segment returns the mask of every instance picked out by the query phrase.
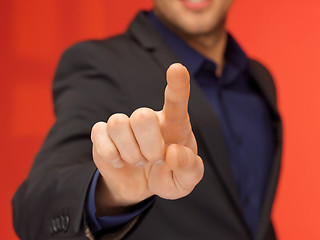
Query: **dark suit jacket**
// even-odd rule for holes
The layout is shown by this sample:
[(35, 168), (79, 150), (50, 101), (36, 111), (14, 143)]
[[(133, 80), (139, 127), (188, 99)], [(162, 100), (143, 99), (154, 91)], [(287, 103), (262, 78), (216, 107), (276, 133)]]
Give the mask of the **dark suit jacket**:
[[(106, 40), (80, 43), (67, 50), (64, 54), (58, 67), (53, 86), (55, 110), (57, 119), (34, 163), (28, 177), (16, 192), (13, 201), (14, 226), (19, 236), (23, 239), (85, 239), (85, 228), (86, 224), (84, 207), (88, 187), (96, 169), (92, 159), (90, 133), (92, 125), (98, 121), (106, 121), (111, 114), (121, 112), (130, 115), (135, 109), (145, 106), (157, 110), (162, 109), (164, 89), (166, 85), (165, 72), (169, 65), (179, 60), (162, 40), (146, 18), (145, 13), (140, 13), (125, 34)], [(231, 171), (220, 125), (217, 117), (194, 79), (191, 79), (191, 91), (189, 109), (191, 122), (197, 141), (200, 155), (204, 161), (205, 169), (204, 178), (189, 196), (179, 200), (172, 201), (157, 199), (151, 209), (134, 220), (130, 226), (119, 230), (130, 239), (253, 239), (246, 224)], [(255, 83), (266, 100), (273, 113), (274, 129), (277, 140), (277, 148), (261, 214), (258, 231), (254, 239), (275, 239), (270, 214), (279, 173), (282, 135), (280, 118), (276, 106), (275, 88), (271, 76), (262, 65), (255, 61), (250, 60), (250, 71)]]

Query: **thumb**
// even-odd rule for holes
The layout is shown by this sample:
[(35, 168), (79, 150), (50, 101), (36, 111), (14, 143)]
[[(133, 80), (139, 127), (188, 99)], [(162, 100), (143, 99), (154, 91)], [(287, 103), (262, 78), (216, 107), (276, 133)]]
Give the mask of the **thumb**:
[(176, 144), (172, 144), (168, 146), (166, 154), (166, 163), (168, 167), (172, 170), (173, 178), (177, 187), (181, 190), (186, 192), (186, 194), (190, 193), (194, 188), (198, 184), (202, 178), (204, 173), (204, 167), (202, 159), (197, 155), (189, 148), (181, 145)]

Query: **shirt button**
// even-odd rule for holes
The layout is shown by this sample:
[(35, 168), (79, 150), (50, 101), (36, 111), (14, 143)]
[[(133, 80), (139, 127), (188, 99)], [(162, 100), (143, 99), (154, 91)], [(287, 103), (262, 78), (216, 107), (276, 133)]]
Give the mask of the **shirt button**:
[(247, 196), (245, 198), (245, 205), (251, 204), (250, 203), (250, 198), (251, 197)]
[(203, 69), (210, 72), (215, 72), (216, 68), (215, 65), (207, 61), (203, 64)]

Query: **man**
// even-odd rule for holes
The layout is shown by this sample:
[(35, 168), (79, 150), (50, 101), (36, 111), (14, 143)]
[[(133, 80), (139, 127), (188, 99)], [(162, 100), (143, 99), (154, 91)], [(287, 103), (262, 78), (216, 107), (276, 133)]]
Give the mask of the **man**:
[[(150, 13), (140, 13), (132, 23), (127, 33), (111, 39), (81, 43), (68, 50), (62, 58), (54, 81), (54, 97), (57, 120), (35, 161), (28, 178), (18, 190), (13, 201), (16, 232), (23, 239), (82, 239), (89, 238), (118, 239), (124, 238), (133, 239), (275, 239), (270, 214), (278, 176), (281, 147), (281, 123), (276, 107), (275, 90), (271, 77), (259, 63), (248, 59), (225, 29), (225, 18), (233, 0), (154, 0), (154, 11)], [(167, 67), (167, 85), (164, 80)], [(188, 69), (191, 76), (190, 85)], [(174, 62), (182, 62), (185, 66)]]

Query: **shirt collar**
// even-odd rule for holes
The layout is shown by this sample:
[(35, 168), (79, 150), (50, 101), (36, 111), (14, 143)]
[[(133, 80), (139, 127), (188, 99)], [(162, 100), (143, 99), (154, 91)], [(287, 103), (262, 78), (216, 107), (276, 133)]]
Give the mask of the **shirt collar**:
[[(216, 68), (216, 64), (212, 61), (208, 59), (186, 43), (178, 36), (169, 29), (159, 20), (155, 14), (151, 10), (148, 14), (149, 20), (154, 26), (162, 37), (164, 41), (175, 53), (181, 60), (182, 64), (186, 66), (190, 74), (190, 75), (194, 76), (200, 71), (204, 68), (210, 66), (213, 72)], [(228, 34), (227, 46), (225, 53), (225, 66), (221, 75), (222, 85), (230, 84), (236, 80), (238, 76), (246, 70), (248, 66), (248, 58), (230, 34)]]

